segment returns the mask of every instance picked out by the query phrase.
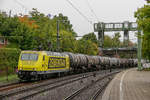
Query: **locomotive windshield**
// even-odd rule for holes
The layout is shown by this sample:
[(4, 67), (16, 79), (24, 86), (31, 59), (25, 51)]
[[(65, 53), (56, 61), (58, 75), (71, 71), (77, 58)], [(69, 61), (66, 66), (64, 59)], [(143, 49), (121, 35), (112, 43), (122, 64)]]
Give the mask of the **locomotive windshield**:
[(25, 53), (24, 52), (21, 56), (21, 60), (34, 60), (34, 61), (38, 60), (38, 54)]

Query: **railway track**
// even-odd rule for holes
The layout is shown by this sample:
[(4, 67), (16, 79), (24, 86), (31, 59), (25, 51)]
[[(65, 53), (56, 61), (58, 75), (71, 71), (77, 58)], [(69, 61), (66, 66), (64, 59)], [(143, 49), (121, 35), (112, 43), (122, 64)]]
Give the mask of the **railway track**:
[(108, 84), (110, 82), (106, 82), (102, 87), (101, 85), (99, 89), (98, 87), (98, 89), (95, 94), (94, 94), (90, 100), (97, 100), (98, 96), (101, 94)]
[[(34, 84), (35, 81), (29, 81), (31, 82), (25, 81), (20, 81), (18, 80), (10, 83), (6, 83), (2, 85), (0, 85), (0, 92), (6, 91), (17, 88), (28, 85)], [(40, 81), (41, 82), (44, 80)]]
[(6, 90), (3, 88), (7, 88), (11, 86), (19, 84), (19, 81), (15, 82), (14, 82), (6, 84), (0, 85), (0, 91)]
[[(10, 90), (21, 87), (29, 85), (32, 85), (36, 83), (34, 81), (30, 82), (24, 81), (15, 81), (17, 82), (8, 83), (10, 84), (5, 84), (0, 86), (0, 92), (2, 92)], [(42, 82), (41, 80), (40, 82)], [(0, 95), (1, 95), (1, 94), (0, 93)]]
[[(49, 90), (54, 89), (58, 87), (62, 86), (66, 84), (68, 84), (72, 82), (80, 80), (84, 78), (86, 78), (92, 76), (93, 76), (93, 72), (88, 72), (90, 73), (86, 73), (77, 75), (64, 78), (61, 78), (54, 81), (47, 82), (39, 85), (40, 84), (33, 85), (33, 86), (29, 88), (19, 89), (15, 91), (11, 92), (11, 91), (4, 94), (0, 94), (0, 100), (2, 100), (6, 98), (8, 98), (19, 95), (19, 99), (18, 97), (19, 100), (23, 100), (34, 96), (38, 94)], [(28, 95), (26, 95), (27, 92), (31, 92), (29, 91), (36, 91)], [(61, 81), (61, 84), (58, 84), (53, 86), (53, 84), (60, 83)], [(99, 74), (103, 73), (101, 72), (97, 73)], [(68, 81), (69, 80), (71, 81)], [(23, 94), (25, 95), (22, 95)]]
[(3, 83), (1, 86), (0, 84), (0, 88), (5, 87), (19, 83), (19, 81), (15, 81), (16, 82), (7, 83)]
[[(110, 75), (111, 76), (119, 72), (118, 70), (117, 72), (115, 72), (107, 74), (104, 76), (100, 78), (94, 82), (92, 82), (92, 83), (85, 86), (76, 91), (72, 94), (62, 100), (77, 100), (75, 99), (74, 98), (83, 92), (87, 89), (89, 88), (98, 82), (99, 82), (106, 79), (107, 77), (108, 79)], [(90, 100), (96, 100), (98, 96), (103, 90), (105, 88), (109, 82), (105, 82), (103, 86), (101, 86)]]
[(25, 83), (21, 83), (17, 82), (18, 83), (10, 84), (6, 85), (2, 87), (1, 85), (0, 90), (2, 92), (8, 90), (9, 90), (23, 86), (27, 85)]

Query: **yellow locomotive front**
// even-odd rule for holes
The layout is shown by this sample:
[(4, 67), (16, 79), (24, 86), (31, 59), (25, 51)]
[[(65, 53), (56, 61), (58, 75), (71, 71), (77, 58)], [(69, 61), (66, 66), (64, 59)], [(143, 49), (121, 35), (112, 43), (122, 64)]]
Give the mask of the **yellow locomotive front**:
[(41, 70), (39, 69), (41, 65), (40, 61), (41, 63), (41, 60), (42, 52), (32, 51), (22, 51), (20, 57), (19, 56), (18, 71), (18, 77), (21, 79), (26, 80), (30, 80), (32, 78), (36, 78), (37, 71)]
[(61, 53), (50, 52), (46, 51), (22, 51), (20, 57), (19, 56), (18, 71), (18, 77), (23, 80), (28, 80), (37, 79), (46, 78), (53, 74), (53, 73), (57, 74), (55, 73), (65, 72), (69, 71), (69, 66), (70, 68), (69, 61), (69, 56)]

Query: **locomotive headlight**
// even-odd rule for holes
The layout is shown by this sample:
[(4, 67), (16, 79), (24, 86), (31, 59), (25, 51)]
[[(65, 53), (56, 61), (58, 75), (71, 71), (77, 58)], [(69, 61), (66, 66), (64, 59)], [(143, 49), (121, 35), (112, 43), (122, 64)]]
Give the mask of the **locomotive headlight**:
[(22, 68), (19, 69), (22, 70)]

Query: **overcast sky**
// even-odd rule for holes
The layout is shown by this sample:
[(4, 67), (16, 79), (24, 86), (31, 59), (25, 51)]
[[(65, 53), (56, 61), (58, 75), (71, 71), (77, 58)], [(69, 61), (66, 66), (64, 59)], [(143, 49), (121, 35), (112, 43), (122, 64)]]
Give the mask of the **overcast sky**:
[[(132, 21), (136, 21), (136, 19), (134, 17), (134, 12), (139, 8), (146, 4), (145, 0), (69, 0), (70, 1), (74, 4), (73, 5), (77, 7), (88, 19), (89, 20), (93, 22), (93, 23), (98, 21), (103, 22), (115, 22)], [(47, 14), (57, 15), (59, 13), (64, 13), (62, 14), (69, 17), (69, 19), (73, 25), (74, 30), (81, 36), (90, 32), (93, 32), (93, 26), (84, 18), (67, 2), (67, 0), (0, 0), (0, 9), (7, 12), (10, 10), (12, 10), (12, 14), (20, 13), (27, 14), (32, 8), (36, 8), (41, 12)], [(134, 34), (130, 34), (130, 38), (135, 39)], [(94, 11), (96, 15), (96, 16), (94, 15), (92, 11)], [(106, 33), (112, 35), (114, 35), (111, 33)], [(96, 18), (97, 15), (98, 19)]]

